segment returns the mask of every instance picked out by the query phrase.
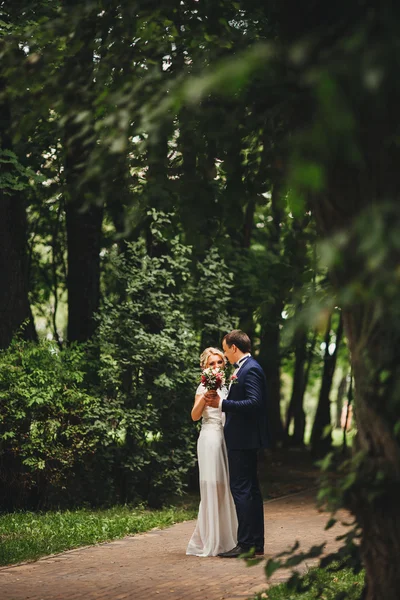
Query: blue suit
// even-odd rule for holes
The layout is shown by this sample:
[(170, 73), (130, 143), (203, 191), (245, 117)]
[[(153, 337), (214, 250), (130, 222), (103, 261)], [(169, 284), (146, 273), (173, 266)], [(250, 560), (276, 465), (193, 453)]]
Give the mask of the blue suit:
[(222, 409), (226, 414), (226, 419), (224, 431), (229, 463), (231, 492), (235, 503), (239, 523), (238, 530), (238, 545), (247, 550), (254, 547), (258, 550), (264, 550), (264, 528), (263, 503), (258, 481), (257, 470), (257, 454), (259, 449), (268, 446), (267, 427), (267, 386), (264, 372), (256, 360), (250, 356), (244, 360), (238, 372), (238, 378), (236, 383), (232, 384), (227, 399), (222, 402)]

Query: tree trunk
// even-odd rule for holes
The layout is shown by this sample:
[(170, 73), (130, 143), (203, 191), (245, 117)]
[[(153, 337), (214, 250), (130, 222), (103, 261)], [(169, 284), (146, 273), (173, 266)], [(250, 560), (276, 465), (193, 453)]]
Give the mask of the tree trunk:
[[(100, 293), (100, 252), (101, 246), (103, 209), (100, 192), (99, 174), (89, 175), (90, 169), (94, 170), (94, 165), (90, 164), (91, 154), (95, 147), (95, 135), (92, 111), (93, 89), (93, 42), (96, 29), (96, 20), (93, 14), (82, 17), (78, 31), (81, 43), (75, 54), (68, 57), (62, 80), (65, 92), (64, 101), (66, 112), (64, 138), (66, 151), (65, 166), (65, 173), (67, 188), (66, 217), (68, 260), (67, 286), (68, 290), (68, 341), (85, 342), (92, 337), (96, 327), (94, 316), (99, 307)], [(83, 111), (89, 112), (85, 120), (78, 122), (75, 117)], [(73, 10), (77, 3), (71, 0), (68, 3)]]
[(307, 358), (307, 362), (305, 372), (304, 378), (303, 397), (303, 399), (307, 388), (310, 373), (314, 355), (314, 350), (317, 337), (317, 333), (315, 330), (311, 341), (309, 345), (309, 349)]
[[(357, 467), (353, 472), (357, 475), (356, 482), (348, 487), (344, 500), (347, 508), (351, 510), (362, 530), (361, 551), (367, 579), (362, 600), (398, 600), (400, 585), (400, 571), (397, 566), (400, 559), (400, 447), (397, 429), (399, 420), (399, 382), (398, 349), (400, 342), (400, 331), (398, 317), (398, 287), (393, 285), (393, 276), (400, 259), (398, 246), (393, 245), (400, 229), (400, 213), (398, 207), (398, 196), (390, 187), (392, 180), (387, 173), (397, 173), (392, 154), (376, 156), (371, 149), (373, 160), (366, 171), (374, 177), (376, 186), (380, 185), (378, 198), (394, 198), (382, 223), (382, 235), (389, 248), (385, 264), (380, 266), (380, 274), (387, 274), (378, 285), (370, 277), (369, 265), (358, 251), (362, 238), (353, 236), (343, 251), (341, 266), (332, 272), (332, 279), (337, 289), (356, 281), (367, 293), (361, 293), (343, 309), (344, 326), (351, 354), (355, 393), (354, 411), (357, 427), (357, 435), (353, 442), (353, 452), (361, 452)], [(343, 169), (340, 178), (336, 176), (331, 182), (340, 181), (344, 188), (337, 191), (336, 199), (318, 203), (316, 213), (320, 230), (327, 234), (340, 228), (350, 228), (364, 211), (370, 211), (369, 222), (373, 222), (380, 213), (380, 205), (367, 198), (358, 199), (359, 187), (355, 188), (353, 182), (361, 186), (356, 175)]]
[(343, 400), (345, 396), (347, 388), (347, 375), (343, 376), (339, 385), (337, 394), (336, 403), (336, 425), (335, 423), (336, 428), (341, 428), (341, 418), (343, 407)]
[[(397, 600), (399, 596), (400, 582), (400, 574), (397, 566), (400, 555), (400, 522), (399, 517), (400, 495), (400, 451), (398, 442), (393, 432), (394, 424), (398, 423), (398, 379), (383, 384), (381, 377), (388, 367), (386, 362), (388, 342), (393, 339), (390, 329), (390, 321), (382, 325), (381, 330), (368, 346), (368, 360), (366, 361), (365, 348), (360, 347), (359, 317), (348, 312), (345, 316), (346, 328), (352, 353), (355, 387), (357, 429), (358, 433), (354, 443), (355, 449), (366, 452), (366, 456), (362, 469), (362, 485), (349, 492), (348, 503), (362, 529), (361, 551), (366, 572), (366, 583), (365, 596), (366, 600)], [(395, 349), (391, 348), (393, 365), (391, 370), (394, 377), (398, 369)], [(377, 490), (377, 495), (371, 495)]]
[(336, 336), (335, 351), (331, 354), (329, 353), (331, 321), (331, 317), (329, 320), (325, 338), (325, 353), (322, 380), (317, 409), (311, 435), (311, 451), (314, 456), (322, 456), (330, 450), (332, 442), (332, 434), (324, 435), (324, 429), (331, 424), (330, 396), (337, 358), (338, 350), (342, 336), (343, 330), (343, 317), (341, 313)]
[(353, 374), (351, 370), (350, 378), (350, 382), (347, 397), (347, 403), (346, 412), (343, 425), (342, 451), (344, 453), (346, 452), (347, 444), (347, 432), (349, 420), (351, 417), (352, 419), (353, 401), (354, 396), (353, 391)]
[[(25, 322), (22, 335), (27, 339), (36, 339), (36, 333), (28, 297), (29, 284), (28, 279), (27, 246), (27, 220), (24, 200), (20, 191), (12, 190), (8, 194), (2, 192), (0, 203), (0, 271), (2, 279), (0, 289), (0, 348), (4, 350), (10, 343), (13, 336)], [(13, 151), (10, 133), (11, 127), (11, 113), (6, 94), (6, 85), (4, 79), (0, 77), (0, 149)], [(3, 172), (6, 171), (7, 165), (2, 165)]]
[[(400, 209), (399, 146), (396, 142), (399, 130), (399, 63), (395, 45), (398, 35), (398, 4), (386, 3), (374, 13), (373, 24), (369, 28), (364, 6), (353, 4), (337, 18), (328, 18), (316, 9), (317, 3), (310, 3), (298, 13), (293, 3), (282, 3), (281, 28), (285, 41), (318, 39), (314, 46), (315, 54), (298, 78), (298, 93), (293, 113), (299, 135), (294, 150), (296, 168), (300, 170), (304, 157), (319, 168), (324, 182), (323, 191), (317, 193), (311, 184), (308, 189), (312, 213), (316, 218), (319, 230), (332, 251), (331, 278), (343, 311), (344, 328), (351, 354), (355, 394), (354, 411), (358, 433), (352, 445), (356, 455), (350, 474), (340, 478), (346, 489), (344, 500), (362, 528), (361, 550), (366, 572), (366, 585), (362, 600), (398, 600), (400, 587), (400, 518), (400, 469), (399, 404), (400, 376), (398, 353), (400, 345), (399, 291), (400, 237)], [(385, 77), (370, 93), (358, 74), (366, 55), (379, 56), (375, 65)], [(343, 44), (350, 39), (359, 41), (346, 55), (346, 64), (343, 68)], [(305, 93), (304, 79), (318, 72), (310, 86), (310, 94)], [(295, 191), (301, 197), (305, 189), (301, 182)], [(292, 136), (287, 142), (292, 143), (297, 136)]]
[(67, 238), (68, 254), (68, 274), (67, 278), (68, 298), (68, 341), (84, 342), (91, 338), (96, 328), (94, 316), (99, 307), (100, 293), (100, 261), (102, 209), (98, 207), (91, 207), (81, 212), (84, 200), (76, 198), (75, 202), (68, 202), (66, 209)]
[[(262, 316), (260, 339), (260, 351), (258, 359), (266, 375), (268, 387), (269, 401), (269, 431), (272, 447), (284, 440), (284, 430), (281, 415), (281, 380), (280, 371), (281, 361), (280, 338), (280, 328), (284, 303), (282, 294), (276, 293), (274, 303), (267, 306)], [(280, 225), (282, 218), (282, 211), (280, 207), (280, 186), (275, 184), (272, 191), (271, 202), (271, 215), (273, 219), (271, 224), (270, 251), (275, 253), (279, 258), (280, 250)]]
[(268, 409), (269, 435), (272, 447), (274, 447), (283, 440), (283, 427), (280, 410), (281, 390), (280, 365), (280, 329), (279, 327), (281, 316), (282, 307), (278, 303), (275, 307), (275, 313), (270, 310), (270, 320), (268, 324), (264, 323), (263, 330), (260, 339), (260, 350), (258, 360), (264, 371), (266, 376), (268, 388)]
[[(306, 417), (304, 409), (304, 398), (307, 387), (313, 359), (313, 354), (316, 338), (316, 333), (314, 333), (308, 350), (306, 361), (305, 368), (301, 377), (303, 380), (303, 384), (302, 389), (297, 393), (296, 391), (296, 399), (293, 410), (294, 428), (293, 435), (290, 442), (297, 446), (302, 446), (304, 442), (306, 423)], [(288, 428), (287, 426), (286, 435), (288, 432)]]
[[(280, 338), (279, 325), (281, 318), (281, 312), (283, 308), (280, 298), (277, 298), (275, 305), (271, 307), (269, 317), (270, 321), (267, 327), (271, 345), (267, 347), (278, 353), (273, 356), (268, 349), (269, 360), (265, 362), (266, 376), (270, 375), (270, 390), (272, 405), (276, 405), (276, 386), (280, 386)], [(244, 214), (244, 220), (241, 241), (242, 248), (245, 252), (250, 249), (252, 235), (254, 227), (254, 218), (256, 207), (255, 196), (248, 199)], [(246, 332), (252, 340), (254, 336), (255, 328), (252, 303), (251, 302), (241, 310), (239, 328)], [(274, 425), (279, 427), (277, 420), (276, 406), (273, 410), (273, 415)], [(260, 341), (266, 349), (268, 343), (265, 339)], [(279, 439), (281, 437), (277, 429), (276, 433)], [(278, 412), (279, 410), (279, 401), (278, 403)], [(276, 358), (278, 359), (277, 365)]]
[(294, 422), (294, 431), (290, 439), (291, 445), (300, 446), (304, 444), (305, 423), (306, 423), (303, 405), (304, 396), (306, 384), (305, 379), (305, 367), (307, 359), (307, 336), (306, 332), (300, 332), (297, 337), (295, 348), (295, 364), (293, 376), (293, 381), (291, 398), (287, 414), (285, 429), (286, 436), (289, 440), (289, 429), (293, 418)]
[(37, 339), (28, 297), (26, 226), (26, 215), (24, 203), (18, 192), (10, 195), (4, 195), (0, 202), (0, 269), (2, 280), (0, 288), (0, 349), (7, 348), (16, 332), (25, 324), (22, 330), (23, 338), (33, 340)]

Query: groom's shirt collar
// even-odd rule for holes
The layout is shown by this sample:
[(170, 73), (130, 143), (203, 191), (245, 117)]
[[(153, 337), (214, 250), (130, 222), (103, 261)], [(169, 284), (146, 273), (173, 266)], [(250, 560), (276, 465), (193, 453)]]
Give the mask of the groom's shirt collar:
[(246, 361), (251, 355), (252, 354), (248, 353), (244, 355), (237, 361), (238, 369), (240, 369)]

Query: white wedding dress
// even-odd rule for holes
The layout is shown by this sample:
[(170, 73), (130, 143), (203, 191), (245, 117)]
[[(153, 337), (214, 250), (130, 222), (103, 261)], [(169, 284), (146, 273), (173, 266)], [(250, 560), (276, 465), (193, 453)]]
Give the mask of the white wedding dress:
[[(230, 491), (227, 452), (224, 437), (223, 426), (225, 415), (219, 408), (205, 407), (202, 418), (202, 425), (197, 445), (200, 487), (200, 503), (196, 527), (187, 547), (186, 554), (203, 557), (216, 555), (221, 552), (225, 552), (235, 547), (237, 543), (237, 529), (238, 525), (235, 507)], [(205, 386), (199, 385), (195, 395), (207, 392)], [(227, 391), (218, 391), (220, 397), (225, 398)]]

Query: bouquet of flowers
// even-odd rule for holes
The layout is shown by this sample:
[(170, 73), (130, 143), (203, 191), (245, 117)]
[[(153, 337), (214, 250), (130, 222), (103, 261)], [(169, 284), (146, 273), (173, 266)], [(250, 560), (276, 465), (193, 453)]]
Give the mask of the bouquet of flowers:
[(203, 384), (207, 391), (215, 390), (221, 389), (225, 384), (226, 378), (224, 370), (219, 368), (214, 368), (209, 367), (202, 371), (201, 380), (201, 384)]

